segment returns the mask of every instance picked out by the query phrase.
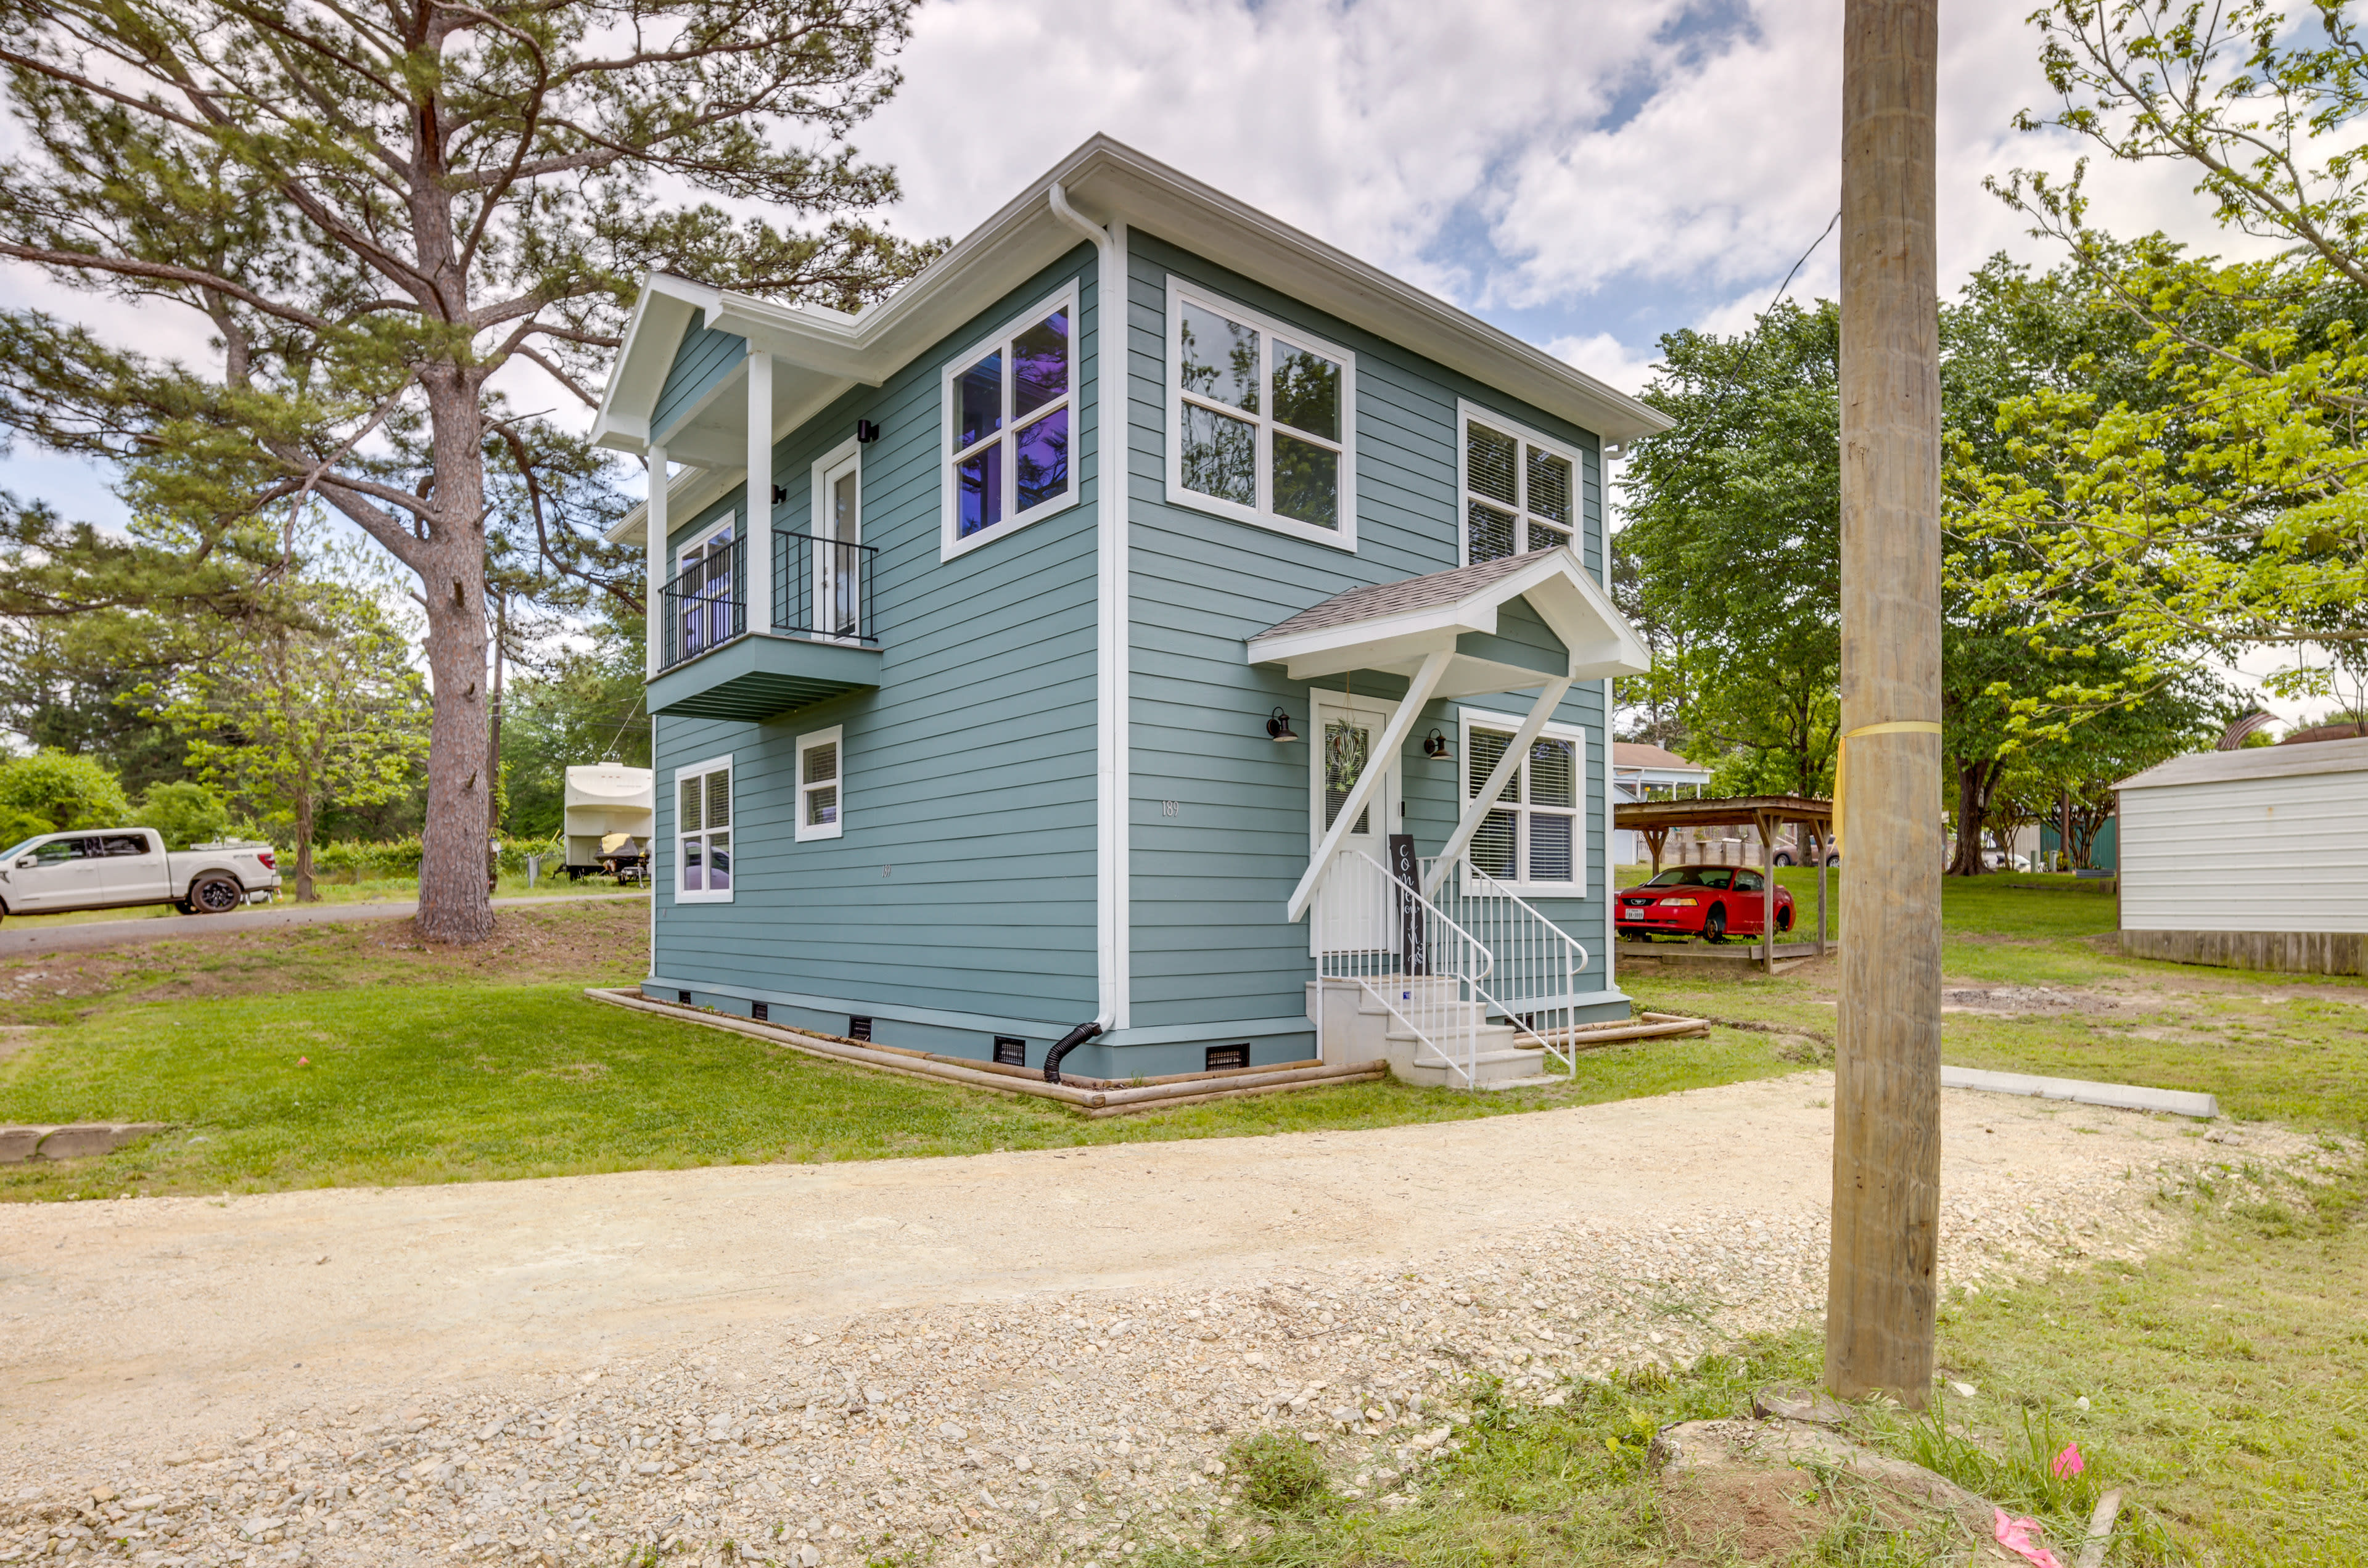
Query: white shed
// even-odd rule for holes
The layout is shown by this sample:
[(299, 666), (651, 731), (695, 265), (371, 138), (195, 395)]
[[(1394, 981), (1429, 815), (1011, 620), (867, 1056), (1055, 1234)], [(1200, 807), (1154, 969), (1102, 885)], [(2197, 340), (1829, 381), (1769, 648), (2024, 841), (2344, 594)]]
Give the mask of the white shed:
[(645, 853), (655, 823), (655, 776), (652, 769), (604, 764), (567, 767), (564, 778), (564, 828), (566, 843), (566, 864), (572, 868), (590, 868), (601, 864), (603, 838), (621, 833), (634, 839), (640, 851)]
[(2210, 752), (2177, 757), (2120, 783), (2120, 924), (2123, 950), (2134, 956), (2240, 968), (2368, 974), (2368, 738)]

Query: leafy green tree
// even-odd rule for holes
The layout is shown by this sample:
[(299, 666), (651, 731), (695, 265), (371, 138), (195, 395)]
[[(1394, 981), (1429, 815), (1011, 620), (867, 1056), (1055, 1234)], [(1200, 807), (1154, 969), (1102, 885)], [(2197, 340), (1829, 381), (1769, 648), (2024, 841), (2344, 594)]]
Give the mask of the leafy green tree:
[[(185, 671), (172, 690), (157, 694), (154, 712), (185, 737), (191, 764), (204, 781), (221, 788), (250, 818), (287, 828), (294, 841), (298, 901), (313, 901), (313, 849), (323, 809), (332, 801), (367, 803), (401, 795), (427, 749), (429, 706), (423, 684), (406, 661), (406, 640), (366, 595), (339, 583), (314, 583), (302, 587), (305, 623), (283, 622), (268, 627), (236, 659)], [(477, 876), (483, 883), (485, 854), (482, 828), (477, 840)]]
[(1829, 301), (1806, 309), (1784, 301), (1759, 318), (1751, 333), (1728, 340), (1688, 330), (1662, 338), (1663, 361), (1644, 400), (1676, 418), (1676, 427), (1637, 441), (1623, 482), (1628, 519), (1618, 547), (1635, 562), (1632, 603), (1663, 633), (1679, 662), (1670, 680), (1671, 703), (1696, 761), (1738, 747), (1766, 760), (1759, 773), (1786, 792), (1822, 793), (1829, 776), (1839, 716), (1839, 312)]
[(2096, 290), (2137, 326), (2151, 397), (2113, 386), (2043, 388), (2003, 405), (2000, 427), (2011, 449), (1989, 469), (1966, 520), (1989, 547), (1974, 587), (1985, 608), (2018, 611), (2066, 646), (2109, 641), (2131, 658), (2136, 681), (2208, 651), (2227, 656), (2263, 647), (2320, 648), (2321, 660), (2299, 659), (2271, 684), (2291, 694), (2330, 689), (2329, 668), (2368, 666), (2368, 453), (2355, 435), (2368, 411), (2368, 200), (2358, 176), (2368, 51), (2342, 0), (2317, 0), (2306, 20), (2260, 0), (2211, 6), (2144, 0), (2056, 0), (2039, 13), (2044, 66), (2061, 107), (2021, 123), (2071, 131), (2119, 162), (2175, 164), (2192, 174), (2222, 225), (2277, 244), (2268, 259), (2225, 265), (2157, 240), (2124, 246), (2089, 226), (2084, 165), (2068, 181), (2026, 170), (1998, 187), (2044, 231), (2060, 236)]
[(132, 826), (131, 806), (116, 776), (96, 759), (45, 750), (35, 755), (0, 760), (0, 841), (13, 844), (34, 835), (80, 828)]
[(183, 850), (194, 844), (214, 842), (226, 837), (233, 828), (229, 807), (217, 792), (192, 779), (152, 784), (142, 794), (134, 812), (140, 825), (154, 829), (163, 835), (169, 849)]
[(173, 733), (142, 715), (135, 693), (186, 665), (221, 656), (244, 625), (267, 610), (269, 585), (292, 569), (277, 528), (250, 528), (218, 536), (152, 516), (136, 517), (120, 536), (63, 519), (51, 508), (0, 493), (0, 722), (34, 746), (97, 756), (118, 773), (129, 791), (187, 776), (186, 760)]
[[(495, 385), (548, 386), (591, 407), (643, 270), (662, 267), (736, 290), (853, 307), (894, 285), (931, 254), (854, 217), (894, 198), (894, 176), (860, 159), (842, 140), (898, 83), (885, 59), (905, 38), (912, 0), (374, 0), (335, 6), (321, 0), (8, 0), (0, 32), (20, 152), (0, 166), (0, 256), (139, 307), (192, 311), (211, 336), (215, 360), (200, 369), (29, 309), (0, 313), (0, 421), (51, 448), (120, 463), (133, 510), (203, 519), (221, 531), (319, 497), (416, 576), (435, 702), (419, 928), (433, 940), (474, 941), (491, 931), (482, 848), (494, 778), (487, 706), (489, 517), (541, 526), (537, 547), (555, 570), (595, 571), (598, 551), (539, 497), (563, 493), (595, 460)], [(727, 197), (768, 216), (743, 220), (682, 192)]]

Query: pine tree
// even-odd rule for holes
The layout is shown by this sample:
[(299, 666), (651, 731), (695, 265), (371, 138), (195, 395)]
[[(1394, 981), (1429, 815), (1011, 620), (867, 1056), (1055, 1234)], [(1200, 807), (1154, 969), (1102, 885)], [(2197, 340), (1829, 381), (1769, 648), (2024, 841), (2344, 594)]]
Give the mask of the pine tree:
[[(188, 366), (36, 310), (0, 312), (0, 423), (52, 449), (118, 462), (134, 511), (196, 519), (226, 533), (317, 496), (416, 575), (435, 696), (419, 926), (432, 940), (474, 941), (491, 932), (483, 846), (492, 787), (486, 684), (488, 516), (546, 460), (564, 466), (581, 452), (501, 394), (527, 366), (588, 407), (644, 269), (667, 269), (733, 290), (854, 308), (911, 273), (932, 251), (891, 237), (860, 217), (897, 194), (891, 172), (861, 161), (843, 138), (897, 85), (887, 58), (906, 36), (912, 0), (367, 0), (334, 6), (305, 0), (0, 0), (0, 51), (24, 152), (0, 166), (0, 255), (143, 311), (165, 304), (199, 312), (212, 335), (214, 362)], [(780, 225), (668, 196), (684, 188), (763, 207)], [(547, 543), (555, 568), (582, 552), (563, 540)]]

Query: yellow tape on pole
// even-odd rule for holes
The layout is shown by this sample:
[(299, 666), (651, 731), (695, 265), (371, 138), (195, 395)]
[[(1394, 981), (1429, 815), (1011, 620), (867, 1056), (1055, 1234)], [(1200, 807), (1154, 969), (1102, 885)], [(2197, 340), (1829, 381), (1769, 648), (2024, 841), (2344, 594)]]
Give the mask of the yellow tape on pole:
[(1861, 726), (1843, 734), (1838, 745), (1837, 770), (1834, 795), (1834, 818), (1832, 825), (1836, 848), (1846, 852), (1848, 835), (1846, 824), (1848, 760), (1850, 741), (1859, 737), (1884, 733), (1942, 733), (1941, 723), (1930, 721), (1893, 721)]

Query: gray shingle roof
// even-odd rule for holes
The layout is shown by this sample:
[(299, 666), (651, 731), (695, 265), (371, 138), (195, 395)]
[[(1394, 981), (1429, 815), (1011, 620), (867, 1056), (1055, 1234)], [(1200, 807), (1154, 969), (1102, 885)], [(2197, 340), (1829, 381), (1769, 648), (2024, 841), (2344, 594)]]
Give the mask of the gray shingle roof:
[(1469, 566), (1347, 591), (1300, 612), (1260, 633), (1258, 638), (1301, 634), (1457, 603), (1491, 583), (1537, 562), (1538, 555), (1512, 555)]
[(2275, 745), (2200, 753), (2175, 757), (2121, 782), (2116, 788), (2127, 790), (2331, 773), (2368, 772), (2368, 738)]

